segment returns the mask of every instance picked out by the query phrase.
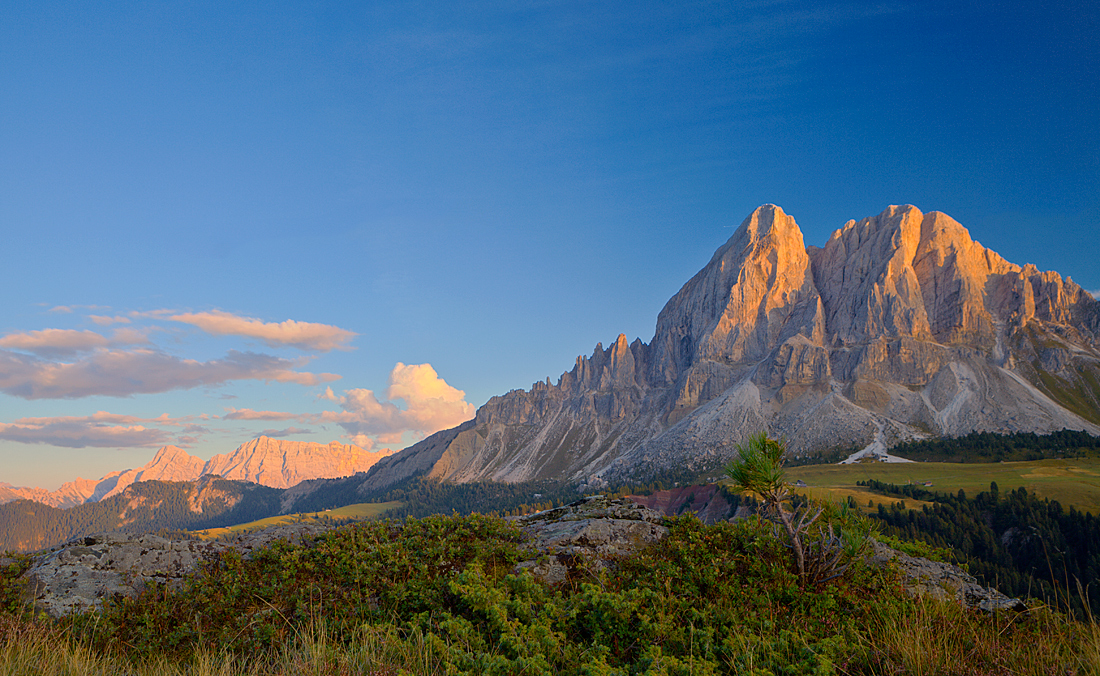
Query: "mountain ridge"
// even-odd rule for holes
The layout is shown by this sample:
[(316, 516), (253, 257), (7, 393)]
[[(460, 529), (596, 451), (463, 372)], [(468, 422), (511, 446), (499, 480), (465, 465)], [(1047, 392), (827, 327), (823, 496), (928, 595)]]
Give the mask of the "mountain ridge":
[(978, 431), (1052, 431), (1069, 428), (1100, 434), (1100, 304), (1069, 278), (1010, 262), (974, 240), (963, 226), (941, 212), (922, 213), (913, 205), (891, 206), (876, 216), (847, 222), (822, 247), (806, 246), (797, 222), (773, 204), (757, 208), (659, 313), (653, 339), (647, 343), (621, 335), (606, 349), (601, 343), (554, 384), (548, 379), (488, 400), (469, 423), (436, 434), (380, 462), (366, 474), (365, 493), (418, 472), (449, 481), (563, 479), (601, 484), (604, 480), (683, 464), (723, 461), (747, 434), (762, 430), (786, 438), (795, 454), (818, 454), (827, 448), (856, 447)]
[(288, 488), (305, 480), (343, 477), (366, 471), (379, 459), (393, 452), (387, 449), (367, 451), (359, 447), (334, 441), (327, 444), (276, 439), (261, 436), (240, 445), (230, 453), (215, 455), (208, 461), (192, 456), (182, 449), (171, 445), (160, 448), (149, 462), (139, 468), (112, 472), (97, 480), (77, 479), (62, 485), (57, 491), (13, 486), (0, 483), (0, 504), (23, 498), (58, 508), (67, 508), (90, 502), (98, 502), (120, 494), (133, 484), (146, 481), (193, 482), (205, 476), (215, 475), (229, 480), (246, 481), (273, 488)]

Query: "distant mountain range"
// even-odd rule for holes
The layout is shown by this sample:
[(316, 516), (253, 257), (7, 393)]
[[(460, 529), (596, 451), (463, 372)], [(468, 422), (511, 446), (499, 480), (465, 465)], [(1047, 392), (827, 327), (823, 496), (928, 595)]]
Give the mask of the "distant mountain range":
[(764, 205), (753, 212), (701, 270), (664, 306), (649, 344), (620, 335), (607, 349), (600, 344), (554, 384), (548, 380), (490, 399), (468, 423), (438, 433), (378, 463), (368, 472), (359, 493), (370, 494), (410, 476), (422, 475), (455, 482), (560, 479), (600, 485), (607, 480), (718, 462), (730, 457), (744, 437), (762, 430), (786, 439), (794, 454), (805, 455), (976, 431), (1041, 433), (1070, 428), (1100, 435), (1100, 303), (1067, 277), (1011, 263), (974, 241), (964, 227), (941, 212), (922, 213), (914, 206), (891, 206), (877, 216), (847, 223), (823, 247), (805, 246), (798, 224), (775, 205)]
[(274, 488), (287, 488), (309, 479), (344, 477), (368, 470), (376, 462), (393, 451), (368, 452), (358, 446), (341, 444), (335, 441), (328, 444), (273, 439), (262, 436), (241, 445), (230, 454), (218, 454), (205, 462), (172, 445), (158, 450), (152, 460), (140, 468), (113, 472), (98, 480), (77, 479), (64, 484), (56, 491), (12, 486), (0, 482), (0, 504), (17, 500), (30, 500), (59, 508), (67, 508), (90, 502), (97, 502), (120, 494), (133, 483), (147, 481), (195, 481), (204, 476), (215, 475), (226, 479), (251, 482)]
[(166, 529), (203, 529), (253, 521), (280, 513), (283, 490), (262, 486), (252, 482), (226, 480), (214, 475), (207, 475), (192, 481), (172, 481), (144, 480), (128, 486), (121, 492), (98, 501), (90, 501), (64, 509), (24, 499), (20, 499), (0, 505), (0, 551), (34, 551), (57, 545), (88, 534), (112, 531), (141, 533)]

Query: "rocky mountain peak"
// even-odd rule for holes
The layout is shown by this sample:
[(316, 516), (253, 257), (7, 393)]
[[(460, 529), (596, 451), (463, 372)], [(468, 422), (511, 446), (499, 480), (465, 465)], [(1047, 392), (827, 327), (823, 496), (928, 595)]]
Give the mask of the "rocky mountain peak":
[(674, 383), (695, 364), (701, 361), (717, 361), (729, 364), (743, 364), (762, 358), (779, 343), (796, 334), (805, 332), (819, 338), (823, 330), (810, 263), (801, 231), (793, 219), (775, 205), (763, 205), (750, 214), (723, 246), (718, 249), (707, 266), (692, 278), (666, 305), (658, 317), (656, 334), (651, 345), (654, 353), (649, 383), (660, 386)]
[(761, 430), (787, 438), (792, 451), (806, 455), (936, 435), (960, 435), (971, 431), (1046, 432), (1068, 428), (1100, 433), (1100, 304), (1073, 282), (1055, 273), (1014, 265), (974, 240), (960, 223), (940, 212), (923, 213), (913, 205), (894, 205), (875, 216), (847, 222), (821, 247), (806, 247), (798, 224), (777, 206), (765, 204), (752, 212), (712, 257), (662, 308), (650, 344), (620, 336), (606, 350), (600, 343), (554, 386), (547, 382), (490, 399), (471, 422), (436, 435), (379, 464), (364, 486), (393, 481), (413, 470), (451, 481), (592, 478), (730, 457), (743, 437)]

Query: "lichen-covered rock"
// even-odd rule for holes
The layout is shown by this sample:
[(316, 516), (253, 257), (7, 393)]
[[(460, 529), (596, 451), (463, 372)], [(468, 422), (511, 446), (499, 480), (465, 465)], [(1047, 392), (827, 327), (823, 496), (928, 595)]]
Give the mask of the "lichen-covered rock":
[(36, 609), (56, 617), (101, 607), (104, 600), (114, 594), (133, 596), (151, 582), (171, 584), (177, 583), (202, 560), (222, 549), (224, 545), (194, 541), (173, 541), (154, 535), (135, 536), (119, 533), (92, 535), (70, 542), (39, 558), (26, 574), (27, 592), (33, 599)]
[(626, 498), (608, 498), (604, 496), (592, 496), (565, 506), (514, 519), (527, 538), (526, 548), (540, 558), (518, 564), (517, 569), (530, 569), (535, 576), (552, 584), (563, 581), (579, 559), (587, 560), (598, 568), (606, 565), (615, 558), (632, 554), (641, 547), (667, 537), (669, 530), (662, 525), (664, 518), (659, 512), (637, 504)]
[(976, 578), (955, 565), (933, 561), (920, 557), (910, 557), (875, 540), (869, 562), (880, 565), (896, 564), (902, 573), (905, 589), (913, 596), (929, 596), (936, 599), (953, 599), (969, 607), (988, 611), (1001, 610), (1023, 611), (1027, 609), (1025, 604), (1018, 599), (1008, 597), (996, 589), (981, 586)]

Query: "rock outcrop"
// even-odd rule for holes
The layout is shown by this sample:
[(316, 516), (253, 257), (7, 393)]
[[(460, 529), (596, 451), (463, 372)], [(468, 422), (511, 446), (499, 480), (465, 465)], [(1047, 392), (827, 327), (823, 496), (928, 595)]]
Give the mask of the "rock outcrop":
[(892, 206), (877, 216), (847, 223), (822, 247), (806, 246), (796, 222), (778, 207), (766, 204), (752, 213), (704, 267), (664, 306), (649, 344), (620, 335), (608, 348), (600, 344), (554, 384), (548, 380), (490, 399), (469, 423), (437, 434), (381, 462), (368, 473), (362, 492), (370, 492), (417, 473), (452, 481), (561, 479), (593, 482), (721, 462), (747, 435), (761, 431), (786, 438), (795, 454), (805, 455), (940, 435), (954, 436), (976, 431), (1043, 433), (1067, 428), (1100, 433), (1100, 304), (1070, 279), (1011, 263), (972, 240), (965, 228), (943, 213), (922, 213), (913, 206)]
[(896, 565), (901, 573), (904, 587), (908, 593), (914, 596), (927, 596), (940, 600), (954, 600), (968, 607), (987, 611), (1006, 610), (1024, 611), (1028, 609), (1021, 600), (1008, 597), (995, 588), (981, 586), (976, 578), (957, 566), (920, 557), (912, 557), (891, 548), (875, 540), (869, 562), (875, 565)]
[(154, 583), (176, 588), (204, 562), (211, 560), (230, 548), (240, 551), (247, 557), (254, 550), (266, 547), (279, 538), (294, 543), (321, 533), (326, 527), (314, 524), (290, 524), (242, 534), (228, 540), (208, 541), (185, 539), (167, 539), (153, 534), (133, 535), (122, 533), (98, 534), (79, 538), (38, 557), (25, 575), (27, 595), (37, 610), (56, 617), (102, 608), (104, 602), (114, 594), (134, 597), (147, 586)]

